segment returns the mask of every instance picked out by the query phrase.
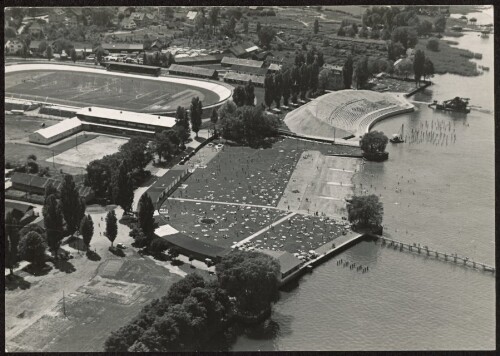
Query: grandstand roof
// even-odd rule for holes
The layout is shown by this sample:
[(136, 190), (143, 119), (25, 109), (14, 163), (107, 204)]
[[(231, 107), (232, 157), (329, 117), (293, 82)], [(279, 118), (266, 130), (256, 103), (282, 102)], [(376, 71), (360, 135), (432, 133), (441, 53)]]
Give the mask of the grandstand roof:
[(233, 65), (232, 67), (231, 65), (231, 70), (237, 72), (242, 72), (246, 74), (258, 75), (262, 75), (263, 76), (267, 74), (268, 70), (268, 68), (261, 68), (251, 67), (239, 65)]
[(286, 251), (275, 251), (267, 249), (255, 249), (254, 252), (260, 252), (275, 258), (280, 262), (280, 270), (282, 274), (286, 274), (287, 272), (300, 265), (302, 261), (293, 255)]
[(209, 62), (217, 63), (221, 61), (224, 56), (223, 54), (216, 54), (212, 55), (206, 55), (190, 57), (176, 57), (174, 61), (178, 64), (187, 64), (204, 63), (202, 62), (211, 63)]
[(82, 125), (81, 121), (77, 118), (76, 117), (72, 118), (63, 120), (56, 124), (52, 126), (42, 129), (36, 131), (35, 134), (36, 133), (46, 138), (50, 138), (57, 135), (61, 133), (72, 129)]
[[(57, 189), (61, 189), (60, 188), (62, 184), (62, 180), (52, 178), (48, 177), (41, 177), (24, 173), (16, 172), (12, 176), (11, 180), (13, 184), (20, 184), (25, 186), (29, 186), (39, 188), (44, 188), (50, 184)], [(76, 183), (76, 186), (79, 192), (80, 196), (85, 197), (91, 193), (91, 188), (84, 185), (80, 183)]]
[(176, 64), (171, 64), (169, 68), (168, 67), (169, 72), (173, 71), (182, 73), (191, 74), (207, 77), (210, 78), (215, 76), (216, 70), (214, 69), (205, 68), (192, 66), (188, 66)]
[(97, 107), (85, 107), (78, 111), (77, 114), (78, 118), (84, 121), (86, 116), (129, 122), (170, 128), (175, 125), (175, 117), (161, 116), (141, 113)]
[(262, 76), (240, 73), (231, 72), (227, 72), (224, 77), (225, 80), (231, 80), (242, 81), (247, 82), (251, 80), (253, 83), (264, 84), (264, 79), (266, 79)]
[(224, 248), (204, 242), (195, 239), (183, 234), (179, 233), (178, 234), (168, 235), (161, 238), (173, 244), (186, 250), (192, 251), (194, 253), (215, 258), (224, 255), (226, 251)]
[(249, 67), (260, 68), (263, 66), (264, 62), (262, 61), (258, 61), (247, 59), (242, 59), (230, 57), (224, 57), (221, 62), (221, 64), (236, 65), (245, 66)]

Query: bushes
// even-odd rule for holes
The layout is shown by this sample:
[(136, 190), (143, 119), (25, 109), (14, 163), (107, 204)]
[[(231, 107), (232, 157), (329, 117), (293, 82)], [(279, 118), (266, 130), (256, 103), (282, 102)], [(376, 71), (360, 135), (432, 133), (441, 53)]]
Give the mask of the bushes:
[(436, 38), (431, 38), (427, 43), (426, 48), (430, 50), (435, 52), (439, 51), (439, 40)]

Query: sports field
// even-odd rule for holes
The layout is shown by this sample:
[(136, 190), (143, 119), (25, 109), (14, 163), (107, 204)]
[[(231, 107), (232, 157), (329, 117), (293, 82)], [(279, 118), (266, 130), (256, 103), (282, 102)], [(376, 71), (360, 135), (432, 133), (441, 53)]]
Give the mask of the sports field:
[(59, 70), (55, 71), (45, 70), (31, 71), (18, 71), (5, 74), (5, 97), (15, 96), (31, 100), (46, 100), (53, 103), (78, 106), (102, 106), (111, 108), (145, 112), (168, 111), (173, 111), (179, 106), (189, 107), (193, 97), (199, 97), (205, 106), (219, 102), (219, 96), (215, 93), (204, 88), (178, 83), (160, 81), (153, 79), (111, 75), (106, 72), (98, 73), (88, 73), (76, 71), (65, 71)]
[[(67, 150), (53, 157), (46, 158), (46, 162), (53, 162), (60, 164), (69, 166), (85, 168), (91, 161), (99, 159), (105, 155), (109, 155), (118, 152), (119, 147), (128, 141), (127, 139), (107, 136), (99, 136), (91, 140), (78, 145)], [(82, 134), (77, 135), (82, 137)]]

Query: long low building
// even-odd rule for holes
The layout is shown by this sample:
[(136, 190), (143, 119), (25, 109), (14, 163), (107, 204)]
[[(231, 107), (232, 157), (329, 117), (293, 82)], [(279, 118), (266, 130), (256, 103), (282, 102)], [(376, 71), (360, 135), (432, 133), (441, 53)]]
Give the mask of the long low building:
[(260, 76), (248, 74), (231, 72), (227, 72), (224, 77), (224, 82), (238, 84), (243, 84), (241, 85), (248, 84), (249, 80), (250, 81), (256, 86), (263, 87), (264, 85), (264, 81), (265, 77), (264, 76)]
[(181, 254), (191, 256), (196, 259), (202, 261), (206, 258), (210, 258), (214, 261), (218, 260), (230, 251), (230, 250), (221, 247), (202, 241), (200, 241), (186, 235), (179, 233), (168, 235), (161, 237), (161, 238), (170, 244), (170, 245), (179, 249)]
[(82, 122), (78, 118), (74, 117), (75, 118), (66, 119), (52, 126), (45, 128), (39, 130), (29, 135), (29, 141), (35, 143), (43, 144), (47, 145), (62, 139), (70, 136), (82, 130)]
[(192, 66), (183, 65), (175, 64), (171, 64), (168, 70), (169, 74), (184, 76), (195, 77), (209, 79), (218, 79), (218, 74), (216, 70), (207, 68)]
[(127, 111), (96, 107), (87, 107), (80, 110), (76, 113), (78, 119), (82, 121), (85, 129), (96, 130), (103, 129), (110, 130), (116, 133), (128, 135), (139, 134), (153, 134), (160, 131), (172, 128), (175, 124), (175, 117), (154, 115)]
[(239, 65), (233, 65), (230, 70), (239, 73), (248, 74), (252, 75), (265, 76), (268, 72), (268, 68), (261, 68), (251, 67)]
[(248, 67), (258, 68), (262, 68), (262, 67), (264, 63), (263, 61), (258, 61), (247, 59), (243, 59), (231, 57), (224, 57), (221, 62), (222, 67), (223, 66), (230, 67), (234, 65), (238, 65)]
[(145, 193), (148, 194), (156, 208), (159, 209), (163, 201), (169, 194), (172, 189), (189, 173), (187, 166), (176, 165), (170, 169), (151, 186)]
[(189, 57), (176, 57), (174, 61), (178, 64), (185, 65), (199, 65), (218, 64), (220, 63), (224, 56), (224, 54), (216, 54), (212, 55), (199, 56)]
[(29, 141), (35, 143), (43, 144), (47, 145), (65, 138), (83, 130), (130, 136), (137, 135), (143, 135), (151, 137), (157, 132), (170, 129), (175, 125), (175, 117), (161, 116), (134, 112), (95, 107), (87, 107), (76, 111), (76, 117), (64, 120), (52, 126), (37, 131), (29, 136)]

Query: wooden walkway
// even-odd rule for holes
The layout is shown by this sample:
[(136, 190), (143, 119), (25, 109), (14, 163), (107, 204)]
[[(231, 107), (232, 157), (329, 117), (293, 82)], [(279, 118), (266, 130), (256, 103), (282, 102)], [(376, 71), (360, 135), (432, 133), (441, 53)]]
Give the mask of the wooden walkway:
[(442, 252), (430, 249), (428, 246), (420, 246), (420, 244), (410, 244), (391, 239), (381, 236), (374, 236), (379, 240), (381, 240), (382, 245), (386, 245), (388, 247), (392, 247), (401, 251), (405, 251), (412, 252), (428, 256), (432, 256), (443, 261), (451, 262), (465, 266), (470, 267), (477, 269), (482, 268), (483, 272), (484, 271), (495, 273), (497, 269), (493, 266), (482, 263), (474, 261), (466, 257), (451, 253)]

